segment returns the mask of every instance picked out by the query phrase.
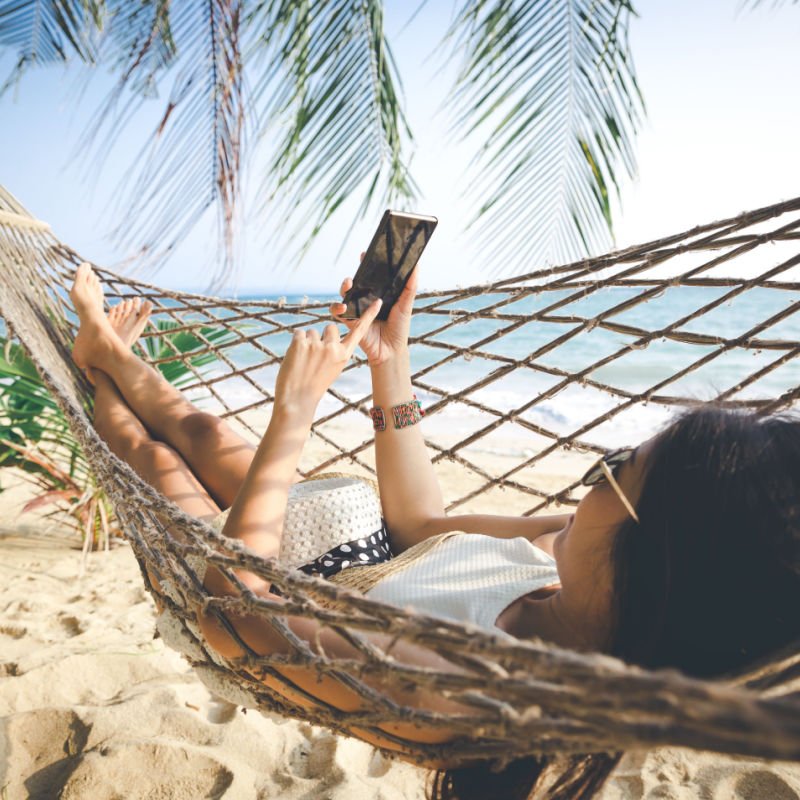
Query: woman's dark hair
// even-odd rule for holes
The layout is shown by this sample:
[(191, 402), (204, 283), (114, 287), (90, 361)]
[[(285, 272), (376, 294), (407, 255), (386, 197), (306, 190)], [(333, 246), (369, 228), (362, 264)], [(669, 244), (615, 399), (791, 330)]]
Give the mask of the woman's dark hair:
[(707, 407), (683, 415), (656, 438), (647, 459), (645, 481), (636, 507), (642, 524), (624, 523), (615, 537), (613, 548), (615, 623), (611, 654), (644, 667), (674, 667), (691, 676), (710, 677), (737, 670), (800, 636), (800, 470), (800, 421), (786, 417), (765, 417)]
[[(635, 508), (641, 522), (625, 521), (613, 539), (611, 558), (613, 567), (613, 636), (608, 652), (630, 663), (649, 668), (673, 667), (691, 676), (710, 678), (738, 670), (800, 638), (800, 463), (800, 420), (782, 416), (760, 417), (754, 414), (705, 406), (682, 415), (655, 438), (647, 455), (641, 493)], [(516, 800), (529, 797), (547, 766), (547, 759), (530, 757), (512, 761), (503, 772), (493, 772), (489, 763), (436, 773), (430, 795), (433, 800), (469, 800), (496, 796)], [(548, 791), (548, 798), (590, 798), (614, 767), (620, 757), (594, 754), (569, 759), (561, 777)]]

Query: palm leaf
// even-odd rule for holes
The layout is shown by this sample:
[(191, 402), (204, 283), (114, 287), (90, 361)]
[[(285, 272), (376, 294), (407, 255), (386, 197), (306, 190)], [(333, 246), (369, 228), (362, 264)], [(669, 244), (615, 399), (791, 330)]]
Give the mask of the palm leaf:
[[(209, 342), (218, 348), (235, 341), (240, 337), (236, 332), (223, 327), (211, 326), (201, 326), (196, 333), (186, 330), (178, 330), (179, 324), (171, 320), (160, 319), (153, 323), (160, 335), (146, 337), (141, 341), (149, 360), (156, 362), (157, 367), (167, 381), (179, 389), (197, 379), (194, 370), (198, 370), (202, 376), (204, 368), (220, 361), (216, 351), (207, 350)], [(186, 355), (185, 359), (158, 362), (172, 357), (177, 354)], [(247, 326), (239, 325), (240, 330)]]
[(133, 3), (122, 0), (108, 0), (109, 16), (99, 54), (100, 60), (111, 64), (112, 71), (119, 75), (117, 82), (95, 113), (87, 128), (84, 147), (98, 146), (93, 158), (96, 169), (101, 169), (114, 146), (118, 135), (146, 102), (156, 98), (158, 82), (173, 64), (177, 52), (170, 20), (170, 0), (145, 0)]
[(176, 46), (172, 31), (170, 15), (171, 0), (148, 0), (130, 3), (126, 0), (107, 0), (109, 19), (100, 56), (102, 60), (112, 62), (112, 71), (119, 73), (118, 83), (111, 96), (115, 104), (125, 88), (129, 88), (139, 95), (147, 98), (153, 95), (159, 78), (172, 64), (176, 55)]
[(0, 336), (0, 378), (17, 377), (23, 377), (34, 383), (40, 383), (39, 374), (34, 364), (27, 356), (21, 346), (14, 342), (9, 341), (5, 336)]
[(301, 257), (324, 225), (349, 197), (361, 197), (360, 217), (376, 203), (403, 207), (416, 197), (416, 188), (407, 168), (406, 147), (412, 136), (400, 102), (400, 81), (383, 28), (383, 9), (380, 0), (267, 1), (258, 6), (250, 21), (258, 42), (255, 55), (264, 66), (255, 92), (260, 107), (260, 134), (271, 133), (278, 142), (270, 158), (265, 183), (265, 194), (273, 220), (290, 219), (290, 226), (276, 225), (279, 244), (297, 245), (296, 255)]
[[(244, 134), (246, 101), (240, 46), (243, 0), (209, 0), (205, 2), (170, 3), (166, 0), (149, 0), (143, 3), (114, 2), (105, 54), (115, 62), (121, 78), (98, 112), (90, 131), (91, 140), (101, 142), (101, 157), (107, 155), (121, 130), (139, 104), (154, 94), (160, 81), (172, 77), (172, 88), (152, 136), (134, 161), (127, 177), (125, 221), (114, 233), (121, 245), (135, 248), (140, 263), (153, 264), (177, 246), (209, 208), (216, 208), (218, 231), (226, 258), (208, 282), (211, 290), (232, 270), (234, 228), (239, 199), (240, 150)], [(128, 91), (139, 100), (131, 106)]]
[(611, 232), (610, 187), (616, 187), (619, 164), (631, 175), (636, 171), (632, 140), (644, 110), (627, 41), (627, 23), (633, 10), (628, 0), (579, 0), (522, 2), (514, 0), (466, 0), (448, 34), (454, 47), (465, 54), (451, 102), (458, 127), (482, 143), (470, 169), (470, 191), (479, 198), (479, 208), (470, 226), (476, 235), (478, 251), (491, 256), (491, 273), (515, 273), (531, 270), (538, 261), (563, 262), (608, 247)]
[(96, 34), (103, 25), (102, 0), (0, 0), (0, 47), (9, 47), (16, 51), (16, 63), (11, 74), (0, 89), (0, 95), (18, 81), (28, 67), (58, 62), (66, 62), (72, 54), (88, 64), (96, 60)]
[[(30, 508), (53, 504), (71, 518), (77, 530), (96, 539), (99, 533), (108, 534), (111, 517), (103, 491), (97, 486), (92, 470), (70, 428), (66, 418), (43, 382), (33, 363), (20, 345), (0, 334), (0, 477), (4, 468), (16, 468), (42, 491)], [(209, 344), (224, 345), (238, 340), (237, 331), (219, 326), (203, 326), (194, 331), (176, 330), (178, 323), (168, 320), (158, 320), (155, 327), (163, 335), (146, 337), (141, 344), (152, 359), (167, 358), (184, 353), (187, 359), (166, 362), (158, 365), (165, 378), (177, 386), (191, 383), (218, 359), (217, 351), (207, 349)]]

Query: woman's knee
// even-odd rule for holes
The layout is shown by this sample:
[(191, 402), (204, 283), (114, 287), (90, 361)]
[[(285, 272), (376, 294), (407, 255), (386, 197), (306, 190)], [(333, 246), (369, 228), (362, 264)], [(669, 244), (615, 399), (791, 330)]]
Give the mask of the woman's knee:
[(186, 415), (179, 423), (180, 434), (188, 440), (192, 447), (204, 447), (209, 440), (216, 441), (220, 436), (220, 431), (224, 423), (220, 418), (210, 413), (197, 411)]

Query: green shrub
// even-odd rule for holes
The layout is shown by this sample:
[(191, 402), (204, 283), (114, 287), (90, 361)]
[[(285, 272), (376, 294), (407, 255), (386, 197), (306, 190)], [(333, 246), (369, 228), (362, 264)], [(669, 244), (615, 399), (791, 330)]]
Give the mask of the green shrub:
[[(82, 537), (85, 549), (96, 548), (120, 532), (110, 501), (96, 481), (91, 468), (67, 423), (65, 416), (43, 383), (34, 365), (21, 346), (0, 335), (0, 478), (4, 469), (14, 468), (36, 487), (36, 493), (23, 507), (23, 513), (37, 509), (49, 508), (45, 516), (62, 515)], [(203, 339), (214, 344), (223, 344), (236, 338), (235, 332), (219, 327), (201, 327), (201, 338), (187, 331), (169, 333), (178, 326), (173, 321), (152, 323), (162, 335), (145, 338), (142, 346), (151, 358), (159, 359), (178, 353), (184, 354), (208, 349)], [(158, 366), (164, 377), (178, 388), (197, 379), (193, 371), (181, 361), (171, 361)], [(214, 352), (199, 352), (187, 361), (201, 374), (219, 360)], [(0, 491), (5, 490), (0, 479)]]

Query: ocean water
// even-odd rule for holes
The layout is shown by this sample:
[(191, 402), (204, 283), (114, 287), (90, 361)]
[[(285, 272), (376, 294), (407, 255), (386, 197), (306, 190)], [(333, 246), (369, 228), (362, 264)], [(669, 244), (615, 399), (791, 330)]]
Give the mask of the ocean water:
[[(427, 341), (412, 343), (412, 372), (425, 371), (417, 380), (429, 388), (418, 391), (419, 399), (430, 408), (445, 395), (468, 391), (469, 400), (518, 416), (560, 435), (592, 431), (586, 438), (604, 445), (637, 440), (658, 428), (676, 411), (657, 402), (626, 404), (625, 398), (590, 386), (594, 380), (622, 393), (644, 393), (709, 401), (729, 391), (728, 400), (775, 399), (800, 384), (800, 292), (758, 287), (726, 300), (730, 288), (672, 287), (638, 306), (623, 307), (643, 289), (612, 287), (579, 298), (567, 291), (549, 291), (515, 300), (502, 293), (447, 302), (440, 298), (418, 299), (419, 312), (413, 317), (411, 337), (431, 334)], [(767, 346), (751, 348), (707, 343), (682, 343), (660, 335), (643, 347), (634, 335), (581, 322), (616, 309), (608, 318), (612, 323), (661, 332), (673, 325), (685, 333), (747, 340), (754, 339)], [(503, 304), (497, 311), (527, 317), (561, 304), (548, 313), (557, 321), (530, 320), (519, 322), (487, 317), (464, 320), (465, 315), (486, 306), (487, 300)], [(335, 387), (352, 399), (366, 397), (370, 392), (368, 370), (350, 370), (342, 375)], [(222, 385), (227, 400), (240, 407), (258, 398), (258, 393), (245, 381), (237, 378)], [(459, 403), (458, 415), (447, 423), (469, 429), (495, 418), (476, 407)], [(227, 352), (239, 366), (259, 364), (264, 354), (248, 345), (240, 345)], [(272, 333), (265, 323), (263, 343), (280, 356), (292, 338), (289, 333)], [(333, 295), (285, 297), (286, 306), (332, 302)], [(256, 382), (272, 389), (277, 366), (256, 370), (249, 376)], [(554, 371), (583, 372), (588, 385), (565, 383)], [(623, 404), (612, 420), (591, 428), (597, 417)], [(271, 314), (278, 323), (298, 323), (297, 315)], [(709, 305), (713, 307), (699, 319), (683, 322), (684, 318)], [(324, 413), (338, 407), (334, 398), (326, 398), (320, 411)], [(672, 376), (700, 361), (704, 366), (677, 378)], [(247, 296), (239, 301), (279, 300), (275, 297)], [(495, 371), (496, 380), (478, 387), (486, 375)], [(768, 344), (789, 342), (793, 350)], [(509, 360), (525, 363), (508, 370)], [(470, 348), (470, 353), (453, 355), (459, 348)], [(425, 313), (436, 305), (442, 313)], [(514, 327), (502, 337), (496, 333)]]

